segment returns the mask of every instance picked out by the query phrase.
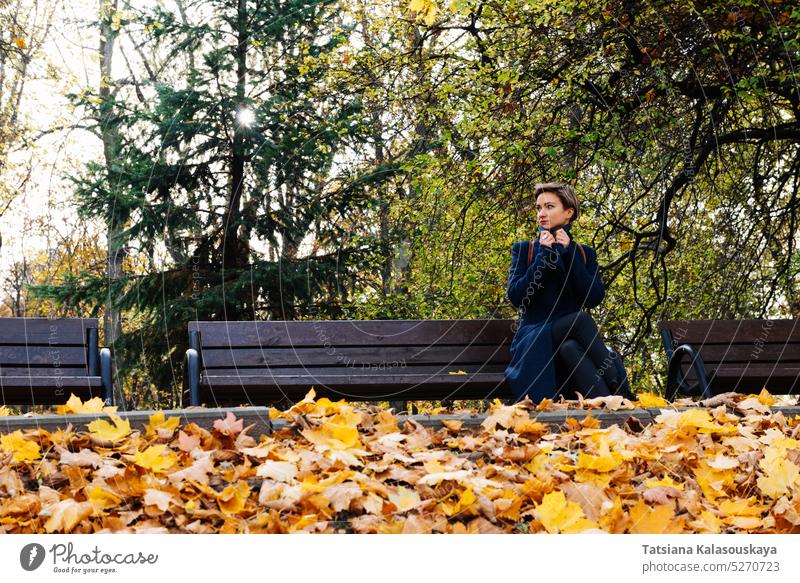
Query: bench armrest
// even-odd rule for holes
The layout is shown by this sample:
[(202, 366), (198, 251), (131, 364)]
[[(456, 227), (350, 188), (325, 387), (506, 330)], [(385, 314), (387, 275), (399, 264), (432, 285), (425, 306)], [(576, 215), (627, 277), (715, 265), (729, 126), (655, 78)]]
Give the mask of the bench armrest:
[(191, 406), (200, 406), (199, 384), (200, 378), (199, 355), (197, 351), (193, 348), (189, 348), (186, 352), (184, 362), (184, 396), (188, 392), (189, 401)]
[(702, 398), (710, 398), (712, 394), (709, 388), (709, 379), (703, 359), (697, 350), (690, 344), (682, 344), (675, 348), (669, 360), (668, 366), (666, 398), (672, 401), (679, 392), (688, 392), (688, 388), (684, 384), (685, 378), (678, 379), (681, 372), (681, 364), (684, 356), (689, 356), (691, 360), (690, 365), (694, 368), (698, 378), (698, 385), (702, 392)]
[(114, 404), (113, 380), (112, 373), (112, 356), (110, 348), (103, 348), (99, 350), (100, 370), (100, 375), (104, 393), (104, 398), (106, 405), (113, 406)]

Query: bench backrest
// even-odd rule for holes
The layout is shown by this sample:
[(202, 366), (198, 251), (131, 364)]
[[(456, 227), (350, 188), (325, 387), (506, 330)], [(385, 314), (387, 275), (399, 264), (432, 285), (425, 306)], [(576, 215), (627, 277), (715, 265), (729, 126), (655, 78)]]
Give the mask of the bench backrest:
[(12, 318), (0, 318), (0, 376), (46, 376), (73, 377), (100, 376), (98, 341), (98, 322), (97, 318), (71, 319), (29, 318), (10, 317)]
[[(786, 378), (795, 376), (800, 363), (800, 319), (752, 319), (741, 320), (661, 321), (659, 325), (668, 359), (676, 347), (682, 344), (690, 344), (699, 351), (709, 373), (722, 377), (734, 373), (739, 375), (739, 381), (764, 382), (769, 387), (770, 381), (785, 388)], [(736, 389), (736, 378), (729, 378), (725, 383), (728, 388)], [(696, 378), (692, 370), (686, 377), (692, 381)], [(757, 393), (761, 386), (751, 388)]]
[(269, 369), (271, 374), (311, 374), (328, 373), (377, 374), (430, 373), (461, 370), (466, 371), (503, 372), (510, 359), (510, 344), (513, 339), (515, 320), (333, 320), (327, 321), (194, 322), (189, 323), (190, 345), (200, 353), (201, 366), (209, 375), (252, 374), (260, 369)]

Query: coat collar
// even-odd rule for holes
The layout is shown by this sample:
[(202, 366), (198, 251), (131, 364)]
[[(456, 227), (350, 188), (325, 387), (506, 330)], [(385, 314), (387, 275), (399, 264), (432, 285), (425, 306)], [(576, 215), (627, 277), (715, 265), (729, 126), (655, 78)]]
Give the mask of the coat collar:
[[(571, 239), (570, 231), (571, 227), (571, 223), (568, 223), (560, 227), (555, 228), (556, 232), (559, 228), (563, 228), (567, 234), (569, 234)], [(540, 233), (545, 230), (549, 230), (549, 231), (553, 232), (553, 229), (547, 229), (543, 226), (539, 226), (538, 231), (539, 229), (539, 234)]]

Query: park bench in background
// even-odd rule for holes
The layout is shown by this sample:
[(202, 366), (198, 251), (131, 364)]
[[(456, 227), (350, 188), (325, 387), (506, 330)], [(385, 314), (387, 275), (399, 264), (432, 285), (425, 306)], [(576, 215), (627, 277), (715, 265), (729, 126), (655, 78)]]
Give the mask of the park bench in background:
[[(764, 387), (774, 394), (792, 394), (800, 392), (800, 319), (779, 319), (771, 320), (754, 319), (742, 320), (661, 321), (659, 325), (668, 362), (666, 399), (672, 400), (676, 394), (711, 396), (716, 393), (731, 391), (757, 393)], [(684, 374), (682, 366), (685, 362), (689, 368)]]
[(1, 318), (0, 323), (0, 405), (48, 405), (65, 403), (72, 392), (84, 400), (96, 396), (104, 398), (109, 405), (113, 403), (110, 349), (98, 349), (98, 320), (94, 318), (75, 319), (23, 318)]
[(314, 386), (317, 395), (333, 399), (398, 401), (507, 398), (512, 395), (504, 380), (504, 370), (510, 359), (510, 346), (514, 333), (514, 320), (334, 320), (326, 321), (193, 322), (189, 324), (190, 339), (185, 364), (185, 395), (191, 404), (260, 404), (285, 400), (298, 401)]

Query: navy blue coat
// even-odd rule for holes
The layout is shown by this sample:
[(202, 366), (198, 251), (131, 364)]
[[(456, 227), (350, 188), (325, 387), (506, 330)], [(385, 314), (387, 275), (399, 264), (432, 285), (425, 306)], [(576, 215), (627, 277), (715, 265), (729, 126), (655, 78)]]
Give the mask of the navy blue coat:
[[(554, 244), (549, 250), (537, 241), (518, 241), (511, 245), (511, 265), (508, 281), (507, 297), (520, 313), (520, 321), (511, 345), (511, 360), (505, 372), (506, 379), (515, 396), (520, 399), (526, 395), (538, 403), (544, 398), (554, 398), (563, 381), (556, 369), (550, 322), (560, 316), (596, 306), (603, 300), (605, 292), (598, 270), (597, 253), (591, 246), (583, 245), (586, 255), (586, 264), (576, 244), (572, 239), (569, 245)], [(534, 251), (530, 266), (526, 267), (529, 245), (534, 243)], [(571, 225), (567, 224), (563, 228), (569, 233)]]

